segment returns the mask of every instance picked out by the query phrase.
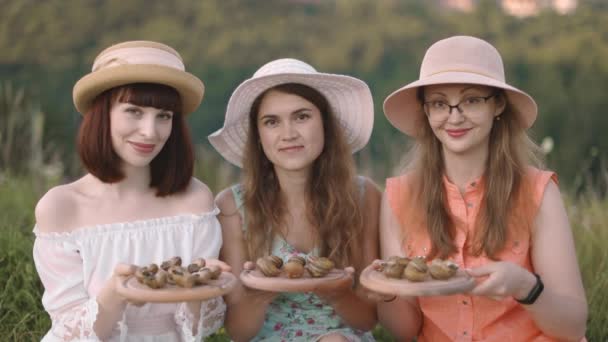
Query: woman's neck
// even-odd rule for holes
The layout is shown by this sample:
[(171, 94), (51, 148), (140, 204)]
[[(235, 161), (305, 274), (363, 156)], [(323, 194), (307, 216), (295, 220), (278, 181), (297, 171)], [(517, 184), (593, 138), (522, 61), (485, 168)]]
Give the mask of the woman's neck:
[(288, 210), (295, 210), (293, 209), (304, 207), (306, 202), (308, 181), (310, 173), (309, 171), (287, 171), (274, 169), (277, 176), (281, 191), (286, 201)]
[(486, 169), (486, 165), (488, 157), (488, 149), (481, 148), (474, 151), (469, 151), (465, 154), (457, 154), (444, 151), (443, 155), (446, 177), (454, 184), (458, 187), (461, 193), (464, 193), (466, 185), (482, 176)]
[(156, 191), (150, 187), (151, 176), (150, 174), (150, 166), (142, 167), (123, 166), (122, 170), (125, 176), (125, 178), (118, 182), (107, 184), (109, 183), (104, 184), (103, 191), (110, 196), (117, 199), (121, 199), (140, 196), (143, 194), (148, 194)]

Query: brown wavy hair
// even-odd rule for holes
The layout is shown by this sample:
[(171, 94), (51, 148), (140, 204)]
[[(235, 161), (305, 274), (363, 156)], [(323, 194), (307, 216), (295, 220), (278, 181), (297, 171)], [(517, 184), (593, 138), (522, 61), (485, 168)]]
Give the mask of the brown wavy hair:
[[(485, 190), (474, 229), (474, 234), (470, 250), (472, 254), (478, 256), (484, 253), (493, 260), (504, 247), (508, 239), (524, 232), (526, 227), (530, 227), (532, 223), (531, 207), (529, 200), (532, 196), (527, 185), (525, 175), (528, 166), (542, 167), (542, 160), (539, 147), (530, 139), (515, 110), (509, 103), (503, 90), (495, 89), (496, 101), (506, 101), (506, 106), (499, 120), (495, 120), (490, 133), (489, 154), (484, 175)], [(444, 259), (458, 250), (453, 241), (455, 234), (454, 222), (447, 205), (447, 194), (442, 180), (445, 172), (441, 143), (435, 136), (427, 120), (424, 120), (421, 134), (408, 154), (406, 160), (406, 172), (411, 172), (412, 193), (404, 195), (410, 197), (409, 203), (414, 203), (407, 215), (413, 219), (410, 223), (413, 227), (426, 227), (431, 244), (430, 258), (438, 256)], [(422, 107), (424, 99), (424, 88), (418, 90), (418, 99)], [(518, 211), (523, 215), (509, 215), (514, 210)], [(518, 229), (509, 232), (510, 224)]]
[(343, 267), (351, 265), (358, 259), (356, 252), (360, 250), (363, 222), (360, 207), (360, 192), (356, 183), (354, 162), (342, 128), (333, 114), (326, 98), (315, 89), (301, 84), (290, 83), (277, 86), (266, 91), (255, 100), (249, 113), (249, 131), (244, 155), (243, 172), (244, 208), (247, 228), (245, 233), (247, 249), (250, 260), (255, 260), (259, 257), (270, 254), (271, 244), (275, 235), (281, 235), (287, 211), (279, 183), (272, 164), (263, 152), (260, 140), (257, 121), (260, 103), (266, 94), (272, 90), (299, 96), (311, 102), (320, 110), (323, 123), (325, 144), (319, 157), (314, 161), (307, 187), (307, 215), (310, 222), (317, 230), (318, 246), (322, 255), (330, 258), (339, 266)]

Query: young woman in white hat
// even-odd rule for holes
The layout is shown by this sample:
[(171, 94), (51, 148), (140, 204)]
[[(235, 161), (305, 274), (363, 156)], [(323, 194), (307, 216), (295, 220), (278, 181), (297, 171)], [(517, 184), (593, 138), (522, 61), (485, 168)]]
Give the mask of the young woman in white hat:
[(222, 239), (213, 196), (207, 186), (192, 177), (194, 156), (185, 116), (195, 110), (201, 102), (204, 90), (203, 82), (186, 71), (180, 56), (175, 50), (163, 44), (146, 41), (130, 41), (109, 47), (97, 56), (91, 72), (77, 81), (73, 93), (75, 106), (83, 116), (77, 144), (79, 154), (88, 174), (72, 183), (55, 187), (46, 193), (36, 206), (34, 257), (37, 270), (44, 287), (43, 304), (52, 319), (52, 327), (42, 341), (197, 341), (217, 330), (222, 323), (225, 306), (221, 297), (202, 302), (132, 305), (116, 291), (118, 284), (134, 272), (134, 265), (147, 265), (180, 256), (185, 264), (198, 256), (226, 268), (225, 264), (217, 261)]
[(209, 137), (211, 143), (224, 158), (243, 169), (242, 183), (222, 191), (216, 199), (221, 212), (219, 216), (224, 235), (221, 258), (231, 266), (235, 275), (239, 275), (245, 262), (272, 254), (281, 257), (285, 263), (292, 256), (325, 256), (333, 260), (337, 266), (349, 270), (348, 277), (335, 286), (308, 293), (281, 293), (256, 290), (240, 286), (227, 297), (226, 329), (233, 340), (240, 341), (365, 341), (373, 338), (369, 332), (376, 323), (375, 306), (361, 299), (353, 268), (360, 271), (377, 256), (377, 223), (381, 193), (369, 179), (356, 176), (352, 154), (364, 147), (370, 137), (373, 124), (373, 104), (370, 90), (363, 81), (348, 76), (320, 73), (306, 63), (293, 59), (279, 59), (266, 64), (236, 89), (229, 100), (224, 127)]
[(537, 106), (529, 95), (505, 83), (502, 59), (494, 47), (481, 39), (465, 36), (455, 36), (437, 42), (428, 49), (421, 65), (420, 79), (394, 92), (384, 102), (385, 115), (395, 127), (415, 139), (416, 143), (410, 154), (405, 174), (387, 180), (381, 211), (380, 228), (382, 257), (398, 255), (451, 259), (476, 280), (476, 285), (469, 293), (432, 297), (406, 297), (379, 304), (379, 320), (401, 341), (417, 336), (419, 341), (577, 341), (585, 334), (587, 305), (576, 257), (572, 234), (554, 173), (541, 170), (534, 153), (537, 149), (525, 133), (537, 117)]

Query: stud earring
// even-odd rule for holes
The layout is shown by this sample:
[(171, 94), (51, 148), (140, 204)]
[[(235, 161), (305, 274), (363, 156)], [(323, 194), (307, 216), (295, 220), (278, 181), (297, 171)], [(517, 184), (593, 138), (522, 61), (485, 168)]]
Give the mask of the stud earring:
[(500, 121), (501, 117), (502, 116), (498, 116), (494, 119), (497, 121)]

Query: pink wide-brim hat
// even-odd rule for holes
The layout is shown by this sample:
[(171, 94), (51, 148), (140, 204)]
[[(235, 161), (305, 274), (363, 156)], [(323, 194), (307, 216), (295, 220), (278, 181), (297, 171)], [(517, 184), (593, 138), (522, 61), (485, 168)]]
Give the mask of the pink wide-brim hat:
[(530, 95), (506, 83), (502, 58), (497, 50), (489, 43), (478, 38), (467, 36), (455, 36), (438, 41), (427, 50), (422, 62), (419, 79), (399, 89), (388, 96), (384, 102), (384, 112), (390, 123), (405, 134), (414, 137), (421, 131), (421, 126), (426, 118), (422, 105), (416, 96), (419, 87), (442, 84), (471, 84), (487, 86), (504, 89), (509, 103), (520, 117), (521, 122), (525, 129), (531, 127), (537, 116), (537, 105)]
[(181, 57), (173, 48), (161, 43), (150, 41), (127, 41), (109, 47), (101, 52), (95, 59), (91, 72), (80, 79), (73, 88), (73, 100), (76, 108), (82, 115), (87, 112), (95, 98), (103, 92), (115, 87), (133, 83), (151, 83), (160, 84), (172, 87), (179, 93), (182, 103), (182, 111), (184, 115), (194, 112), (201, 103), (204, 92), (204, 84), (199, 78), (187, 72)]
[(353, 154), (363, 148), (368, 142), (372, 132), (374, 117), (373, 101), (370, 89), (365, 82), (356, 78), (344, 75), (323, 73), (318, 72), (310, 65), (297, 59), (285, 58), (272, 61), (264, 65), (255, 72), (252, 78), (246, 80), (237, 87), (231, 96), (228, 103), (223, 127), (207, 137), (213, 147), (227, 160), (238, 167), (242, 167), (243, 155), (247, 141), (249, 126), (249, 113), (256, 98), (269, 89), (282, 84), (295, 83), (308, 86), (320, 92), (327, 100), (332, 112), (343, 129), (347, 142)]

